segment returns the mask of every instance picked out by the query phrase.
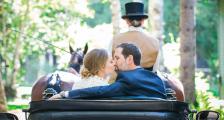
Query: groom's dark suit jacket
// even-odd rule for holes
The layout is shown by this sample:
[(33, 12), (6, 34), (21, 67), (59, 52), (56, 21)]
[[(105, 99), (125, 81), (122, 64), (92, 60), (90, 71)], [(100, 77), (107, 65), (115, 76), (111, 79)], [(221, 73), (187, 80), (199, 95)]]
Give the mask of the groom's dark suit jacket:
[(117, 80), (113, 84), (106, 86), (101, 86), (88, 88), (75, 90), (70, 91), (69, 94), (68, 98), (103, 98), (122, 97), (133, 97), (140, 98), (149, 97), (166, 99), (165, 90), (164, 85), (161, 79), (155, 74), (149, 71), (142, 68), (136, 68), (138, 69), (127, 71), (123, 71), (118, 73)]

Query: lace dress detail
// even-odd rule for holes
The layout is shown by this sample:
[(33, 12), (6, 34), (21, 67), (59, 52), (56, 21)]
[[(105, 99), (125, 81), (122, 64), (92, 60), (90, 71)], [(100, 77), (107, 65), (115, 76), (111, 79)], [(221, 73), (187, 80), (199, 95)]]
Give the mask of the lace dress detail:
[(75, 83), (74, 82), (73, 89), (79, 89), (91, 87), (102, 86), (109, 85), (107, 81), (104, 79), (97, 76), (93, 76), (86, 78), (82, 79), (79, 81)]

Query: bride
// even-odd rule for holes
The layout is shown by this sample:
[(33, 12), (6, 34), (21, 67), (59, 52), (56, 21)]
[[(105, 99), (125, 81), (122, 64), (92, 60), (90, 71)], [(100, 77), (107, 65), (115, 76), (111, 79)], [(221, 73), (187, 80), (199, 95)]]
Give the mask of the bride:
[[(105, 49), (93, 49), (85, 55), (82, 68), (80, 74), (81, 74), (81, 78), (80, 80), (75, 82), (72, 89), (79, 89), (93, 87), (98, 86), (102, 86), (109, 85), (107, 78), (108, 76), (114, 72), (115, 68), (115, 64), (112, 58)], [(54, 95), (54, 96), (50, 98), (50, 100), (53, 99), (61, 98), (61, 92), (60, 94)], [(68, 93), (67, 91), (65, 92), (63, 91), (66, 97), (67, 95), (68, 97)]]

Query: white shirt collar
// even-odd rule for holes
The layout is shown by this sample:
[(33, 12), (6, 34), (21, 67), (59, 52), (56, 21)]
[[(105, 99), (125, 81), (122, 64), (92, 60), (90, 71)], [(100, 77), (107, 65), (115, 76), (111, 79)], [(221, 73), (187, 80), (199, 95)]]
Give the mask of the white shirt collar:
[(143, 68), (141, 66), (136, 66), (136, 68), (134, 69)]
[(143, 32), (143, 28), (141, 27), (136, 27), (130, 26), (129, 29), (129, 31), (134, 31)]

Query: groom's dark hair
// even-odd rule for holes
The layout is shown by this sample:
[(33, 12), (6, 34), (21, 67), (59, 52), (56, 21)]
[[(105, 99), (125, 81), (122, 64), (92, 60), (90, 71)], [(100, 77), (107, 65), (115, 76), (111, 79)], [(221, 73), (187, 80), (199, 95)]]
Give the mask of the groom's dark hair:
[(136, 66), (140, 65), (141, 57), (141, 53), (139, 48), (133, 44), (129, 43), (123, 43), (119, 45), (115, 48), (122, 48), (122, 50), (123, 48), (122, 53), (126, 59), (129, 55), (131, 55), (133, 56), (134, 63)]

